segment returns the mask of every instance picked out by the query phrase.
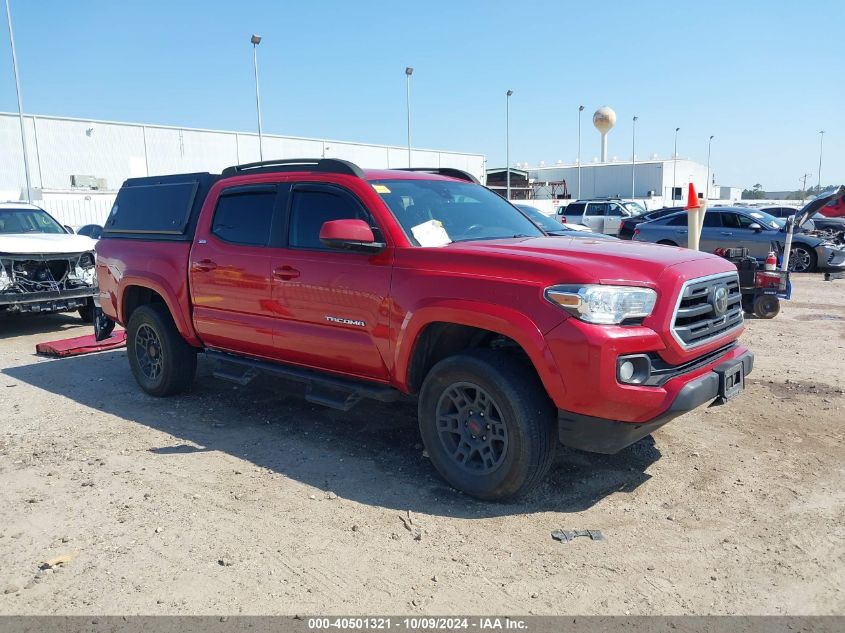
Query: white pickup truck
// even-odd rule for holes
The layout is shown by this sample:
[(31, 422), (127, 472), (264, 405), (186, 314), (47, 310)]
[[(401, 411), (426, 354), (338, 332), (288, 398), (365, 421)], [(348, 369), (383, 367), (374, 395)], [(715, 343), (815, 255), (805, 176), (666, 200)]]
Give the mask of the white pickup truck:
[(587, 226), (591, 231), (615, 236), (619, 234), (620, 225), (623, 219), (647, 212), (642, 206), (635, 202), (631, 202), (610, 198), (598, 198), (589, 200), (579, 200), (558, 208), (557, 215), (562, 224), (581, 224)]

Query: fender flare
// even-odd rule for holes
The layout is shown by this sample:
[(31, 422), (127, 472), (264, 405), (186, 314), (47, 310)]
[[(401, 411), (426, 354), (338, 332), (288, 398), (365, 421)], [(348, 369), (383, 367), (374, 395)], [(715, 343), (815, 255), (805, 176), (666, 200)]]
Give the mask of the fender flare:
[(564, 384), (551, 352), (545, 342), (544, 334), (533, 320), (523, 313), (511, 308), (476, 301), (459, 299), (433, 300), (407, 313), (397, 333), (394, 355), (395, 381), (400, 390), (410, 393), (409, 380), (410, 365), (422, 332), (429, 325), (435, 323), (450, 323), (488, 330), (509, 337), (522, 347), (531, 361), (548, 394), (563, 392)]
[(195, 331), (191, 319), (191, 311), (187, 288), (180, 292), (174, 289), (162, 275), (149, 271), (144, 271), (143, 276), (136, 276), (132, 274), (125, 274), (120, 281), (120, 301), (118, 307), (119, 321), (125, 325), (129, 325), (125, 313), (125, 303), (126, 291), (131, 287), (140, 287), (149, 289), (162, 297), (180, 335), (190, 344), (197, 347), (202, 347), (202, 343)]

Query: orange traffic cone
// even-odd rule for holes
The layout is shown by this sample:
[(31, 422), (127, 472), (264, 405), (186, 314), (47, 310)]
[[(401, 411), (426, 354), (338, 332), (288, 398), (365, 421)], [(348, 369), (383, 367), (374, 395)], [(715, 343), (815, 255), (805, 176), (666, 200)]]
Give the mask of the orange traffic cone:
[(702, 208), (695, 189), (694, 185), (691, 181), (689, 184), (688, 200), (685, 208), (688, 210), (693, 209), (697, 209)]

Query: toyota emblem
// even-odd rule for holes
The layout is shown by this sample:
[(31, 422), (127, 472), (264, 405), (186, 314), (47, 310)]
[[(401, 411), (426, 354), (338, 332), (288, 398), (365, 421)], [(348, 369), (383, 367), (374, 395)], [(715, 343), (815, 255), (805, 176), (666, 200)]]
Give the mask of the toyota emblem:
[(717, 316), (723, 316), (727, 310), (728, 306), (728, 290), (726, 286), (722, 285), (715, 288), (713, 296), (712, 304), (714, 312)]

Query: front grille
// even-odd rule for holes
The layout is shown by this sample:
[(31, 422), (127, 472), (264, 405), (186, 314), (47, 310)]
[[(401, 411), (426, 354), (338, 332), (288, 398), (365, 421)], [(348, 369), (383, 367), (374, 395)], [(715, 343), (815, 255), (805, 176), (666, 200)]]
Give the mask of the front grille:
[[(742, 325), (743, 321), (743, 313), (738, 275), (734, 272), (687, 281), (682, 288), (672, 326), (672, 333), (681, 346), (687, 349), (699, 346), (718, 338)], [(726, 308), (722, 314), (717, 313), (714, 297), (721, 286), (727, 290)]]

